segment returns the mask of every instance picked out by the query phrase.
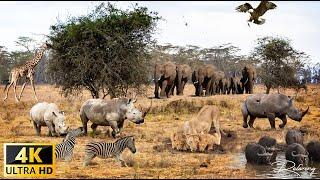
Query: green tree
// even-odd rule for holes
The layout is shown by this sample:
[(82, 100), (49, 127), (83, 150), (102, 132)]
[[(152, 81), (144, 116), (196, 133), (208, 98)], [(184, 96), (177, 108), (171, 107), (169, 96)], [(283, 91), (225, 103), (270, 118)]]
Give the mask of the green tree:
[(299, 80), (299, 72), (303, 68), (305, 63), (308, 56), (303, 52), (298, 51), (293, 48), (290, 40), (286, 38), (276, 37), (264, 37), (257, 39), (256, 46), (251, 54), (253, 58), (257, 59), (259, 62), (259, 72), (258, 76), (261, 78), (262, 82), (266, 85), (267, 89), (266, 93), (269, 93), (271, 88), (277, 88), (281, 86), (285, 88), (292, 87), (300, 87), (304, 85)]
[(138, 6), (136, 3), (132, 10), (122, 10), (109, 3), (106, 5), (102, 3), (86, 16), (68, 18), (70, 19), (66, 22), (59, 22), (52, 26), (50, 36), (53, 48), (53, 54), (48, 66), (48, 70), (57, 86), (62, 88), (64, 95), (75, 94), (80, 93), (83, 88), (89, 90), (94, 98), (104, 97), (109, 94), (112, 97), (118, 97), (126, 94), (129, 88), (134, 88), (138, 93), (144, 90), (143, 85), (149, 82), (147, 78), (150, 55), (148, 49), (150, 45), (154, 43), (152, 36), (156, 28), (156, 23), (160, 18), (156, 12), (150, 12), (147, 8)]

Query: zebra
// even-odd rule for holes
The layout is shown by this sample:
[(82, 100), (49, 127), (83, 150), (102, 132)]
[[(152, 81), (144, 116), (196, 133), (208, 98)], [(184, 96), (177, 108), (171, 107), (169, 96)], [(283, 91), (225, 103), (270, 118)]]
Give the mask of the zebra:
[(85, 155), (84, 159), (83, 166), (87, 166), (90, 161), (97, 156), (101, 158), (109, 158), (114, 157), (117, 161), (121, 163), (121, 166), (126, 166), (127, 168), (127, 164), (122, 160), (120, 156), (126, 147), (127, 148), (133, 153), (136, 153), (135, 140), (133, 136), (126, 136), (128, 137), (121, 138), (114, 142), (90, 142), (86, 145), (85, 150)]
[(74, 129), (72, 130), (68, 132), (68, 133), (61, 143), (57, 144), (55, 148), (55, 152), (56, 158), (57, 160), (62, 159), (66, 159), (64, 160), (69, 161), (72, 159), (73, 151), (76, 141), (76, 137), (83, 134), (83, 127), (78, 127), (80, 128)]

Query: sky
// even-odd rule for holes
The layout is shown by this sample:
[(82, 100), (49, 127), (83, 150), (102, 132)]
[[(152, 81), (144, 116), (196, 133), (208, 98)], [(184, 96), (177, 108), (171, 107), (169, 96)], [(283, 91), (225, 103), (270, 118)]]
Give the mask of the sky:
[[(203, 48), (217, 46), (223, 44), (230, 43), (240, 48), (240, 54), (245, 55), (251, 52), (255, 45), (255, 40), (260, 37), (269, 36), (277, 36), (286, 37), (292, 40), (292, 44), (295, 49), (306, 52), (310, 57), (312, 63), (320, 62), (320, 52), (318, 46), (320, 39), (318, 32), (320, 32), (320, 13), (320, 2), (314, 1), (309, 1), (305, 2), (301, 1), (272, 1), (277, 5), (276, 9), (267, 11), (263, 17), (267, 21), (262, 25), (251, 24), (249, 28), (247, 21), (249, 17), (249, 13), (240, 13), (235, 11), (235, 7), (246, 2), (244, 1), (139, 1), (138, 4), (158, 13), (164, 20), (158, 22), (158, 29), (153, 37), (161, 44), (170, 43), (174, 45), (196, 45)], [(25, 1), (0, 1), (0, 45), (7, 47), (8, 51), (19, 49), (15, 42), (19, 36), (28, 36), (38, 40), (40, 42), (45, 40), (44, 34), (50, 34), (49, 26), (56, 23), (58, 19), (64, 21), (70, 16), (87, 15), (97, 5), (102, 1)], [(137, 1), (115, 1), (116, 6), (123, 9), (129, 9)], [(249, 1), (254, 8), (259, 4), (259, 1)]]

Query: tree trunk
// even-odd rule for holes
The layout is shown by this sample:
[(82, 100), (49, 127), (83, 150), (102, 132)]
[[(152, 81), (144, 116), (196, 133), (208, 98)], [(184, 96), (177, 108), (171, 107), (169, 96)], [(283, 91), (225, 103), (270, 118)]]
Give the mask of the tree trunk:
[(271, 88), (267, 86), (266, 93), (267, 94), (271, 93), (270, 92), (270, 90)]

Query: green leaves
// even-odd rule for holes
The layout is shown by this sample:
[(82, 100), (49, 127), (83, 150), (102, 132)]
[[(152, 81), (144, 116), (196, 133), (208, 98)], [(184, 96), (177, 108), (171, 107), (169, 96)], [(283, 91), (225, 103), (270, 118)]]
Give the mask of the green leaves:
[(133, 10), (128, 10), (124, 11), (109, 3), (106, 5), (102, 3), (86, 16), (68, 18), (70, 19), (66, 22), (59, 22), (51, 27), (51, 39), (54, 51), (53, 57), (49, 65), (49, 71), (56, 80), (57, 85), (63, 87), (65, 95), (71, 94), (75, 94), (83, 88), (89, 89), (94, 97), (99, 97), (99, 93), (109, 93), (115, 96), (124, 95), (128, 88), (132, 87), (138, 89), (147, 82), (149, 54), (146, 47), (153, 42), (151, 35), (155, 31), (156, 21), (160, 18), (151, 13), (147, 8), (143, 7), (134, 6)]
[(306, 61), (305, 61), (308, 56), (303, 52), (298, 51), (293, 48), (289, 39), (281, 37), (264, 37), (256, 40), (257, 44), (252, 54), (252, 57), (259, 61), (260, 64), (259, 75), (268, 88), (281, 86), (284, 87), (294, 87), (302, 85), (298, 78), (299, 71), (301, 71)]

